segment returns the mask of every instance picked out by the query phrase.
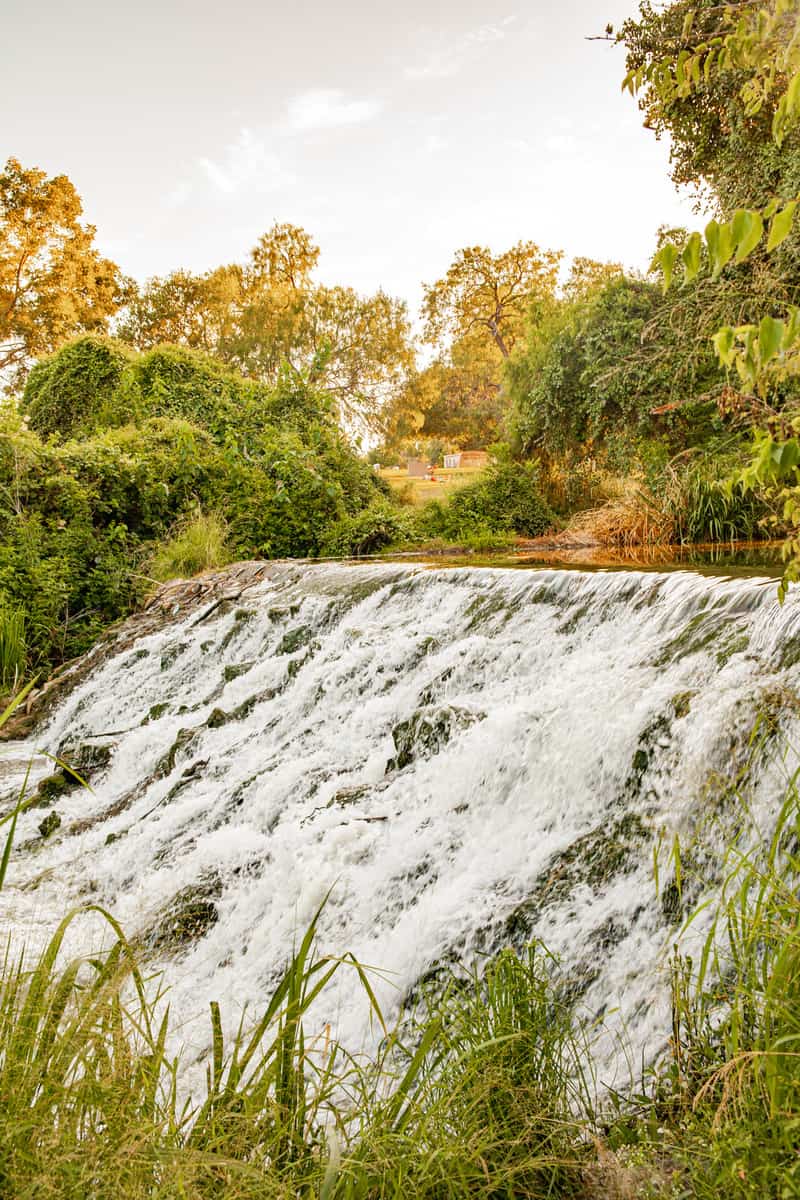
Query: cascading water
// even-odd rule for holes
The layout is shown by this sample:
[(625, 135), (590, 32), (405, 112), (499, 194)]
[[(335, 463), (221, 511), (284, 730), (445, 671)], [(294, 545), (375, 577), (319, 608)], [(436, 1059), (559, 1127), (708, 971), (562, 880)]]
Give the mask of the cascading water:
[[(777, 603), (775, 581), (733, 581), (676, 574), (278, 564), (238, 602), (196, 612), (110, 656), (63, 702), (34, 740), (5, 750), (21, 762), (38, 746), (52, 753), (66, 743), (96, 763), (91, 792), (78, 788), (55, 799), (60, 826), (48, 839), (36, 836), (43, 809), (26, 811), (0, 909), (6, 929), (35, 938), (72, 904), (104, 904), (165, 966), (170, 1003), (185, 1041), (204, 1050), (207, 1001), (218, 999), (232, 1028), (267, 995), (289, 951), (327, 893), (318, 939), (320, 952), (350, 953), (381, 971), (374, 984), (387, 1011), (442, 969), (539, 936), (560, 958), (563, 984), (585, 1009), (626, 1030), (633, 1063), (661, 1048), (669, 1023), (664, 964), (686, 910), (718, 876), (722, 849), (742, 812), (730, 797), (732, 779), (746, 780), (753, 829), (774, 822), (789, 770), (800, 710), (800, 602)], [(366, 1006), (355, 974), (342, 971), (318, 1013), (350, 1045), (366, 1038)], [(694, 846), (695, 884), (687, 862), (684, 893), (670, 883), (666, 855), (675, 834)], [(748, 773), (751, 731), (759, 713), (774, 748)], [(72, 937), (85, 951), (100, 933), (93, 917), (80, 919)], [(653, 871), (653, 845), (665, 848), (658, 894)], [(600, 1065), (608, 1083), (619, 1065), (611, 1056)]]

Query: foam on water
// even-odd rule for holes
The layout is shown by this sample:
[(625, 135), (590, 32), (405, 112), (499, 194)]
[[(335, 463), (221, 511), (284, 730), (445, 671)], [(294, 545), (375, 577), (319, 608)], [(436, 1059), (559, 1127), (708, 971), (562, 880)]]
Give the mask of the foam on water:
[[(732, 581), (677, 574), (447, 569), (385, 564), (357, 566), (280, 564), (237, 605), (189, 617), (111, 657), (63, 702), (34, 743), (52, 753), (65, 742), (111, 745), (112, 761), (92, 786), (58, 798), (61, 829), (41, 846), (33, 844), (42, 809), (23, 815), (7, 890), (0, 894), (2, 924), (35, 939), (71, 904), (93, 901), (111, 909), (129, 933), (153, 930), (172, 899), (190, 888), (211, 898), (219, 919), (164, 961), (170, 1002), (183, 1039), (203, 1052), (208, 1000), (219, 1000), (231, 1028), (266, 997), (296, 937), (330, 891), (320, 924), (320, 951), (353, 954), (384, 972), (375, 985), (389, 1012), (431, 971), (539, 936), (561, 957), (563, 977), (584, 1008), (626, 1026), (634, 1060), (659, 1048), (669, 1027), (664, 967), (680, 917), (655, 895), (652, 846), (702, 834), (706, 882), (729, 831), (723, 783), (741, 769), (756, 713), (766, 708), (796, 745), (800, 659), (800, 604), (792, 597), (779, 607), (773, 581)], [(364, 999), (354, 974), (343, 971), (317, 1014), (353, 1046), (369, 1038)], [(756, 772), (750, 792), (753, 819), (767, 834), (790, 766), (774, 759)], [(89, 916), (77, 924), (72, 943), (87, 950), (101, 934)], [(34, 746), (19, 744), (6, 752), (22, 761)], [(607, 1082), (619, 1067), (612, 1057), (600, 1064)]]

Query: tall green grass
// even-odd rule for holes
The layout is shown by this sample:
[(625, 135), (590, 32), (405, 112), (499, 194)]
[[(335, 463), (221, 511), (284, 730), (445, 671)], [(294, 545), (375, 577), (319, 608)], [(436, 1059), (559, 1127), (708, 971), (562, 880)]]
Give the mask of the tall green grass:
[(158, 545), (150, 563), (149, 572), (154, 580), (165, 581), (177, 578), (189, 578), (203, 571), (216, 569), (226, 565), (232, 560), (227, 545), (227, 526), (219, 514), (199, 512), (182, 523), (168, 539)]
[(9, 602), (7, 598), (0, 599), (0, 692), (7, 693), (14, 690), (24, 674), (27, 656), (26, 615), (24, 609)]

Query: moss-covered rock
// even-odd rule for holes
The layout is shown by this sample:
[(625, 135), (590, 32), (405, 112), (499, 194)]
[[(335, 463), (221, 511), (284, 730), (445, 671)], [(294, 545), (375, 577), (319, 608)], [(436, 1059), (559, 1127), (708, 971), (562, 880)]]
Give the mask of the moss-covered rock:
[(433, 756), (448, 742), (456, 732), (469, 726), (480, 719), (479, 715), (468, 710), (448, 705), (417, 710), (411, 717), (398, 723), (391, 732), (397, 754), (387, 763), (387, 772), (402, 769), (416, 759)]
[(190, 945), (201, 938), (220, 918), (215, 900), (221, 895), (221, 882), (215, 876), (185, 888), (178, 892), (157, 919), (141, 936), (146, 949), (156, 953), (173, 953)]
[(623, 876), (635, 868), (642, 845), (652, 835), (638, 814), (630, 813), (609, 824), (600, 825), (552, 857), (536, 882), (529, 896), (509, 913), (500, 924), (481, 930), (479, 944), (495, 948), (502, 945), (522, 945), (530, 940), (536, 923), (542, 913), (552, 906), (565, 903), (578, 886), (585, 885), (598, 893), (614, 879)]
[(314, 630), (309, 626), (301, 626), (286, 633), (279, 644), (276, 650), (276, 655), (292, 654), (307, 645), (313, 637)]
[(62, 824), (61, 818), (57, 811), (53, 810), (45, 816), (38, 826), (38, 830), (42, 839), (48, 839)]

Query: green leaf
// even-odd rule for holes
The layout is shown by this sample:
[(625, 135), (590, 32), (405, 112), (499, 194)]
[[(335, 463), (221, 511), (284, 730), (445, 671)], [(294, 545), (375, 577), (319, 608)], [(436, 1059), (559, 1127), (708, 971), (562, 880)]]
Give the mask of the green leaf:
[(771, 457), (780, 474), (786, 475), (800, 464), (800, 445), (795, 438), (782, 444), (775, 444), (772, 448)]
[(798, 72), (792, 78), (785, 92), (787, 116), (792, 116), (800, 110), (800, 72)]
[(677, 261), (679, 253), (677, 247), (671, 243), (667, 243), (661, 248), (654, 261), (657, 261), (663, 273), (663, 284), (664, 292), (668, 291), (671, 283), (675, 262)]
[(781, 348), (785, 329), (784, 322), (767, 316), (762, 319), (759, 328), (759, 337), (758, 341), (760, 362), (762, 366), (766, 365), (778, 352)]
[(738, 218), (742, 218), (739, 223), (739, 228), (734, 230), (733, 237), (734, 242), (738, 247), (735, 260), (737, 264), (742, 262), (753, 251), (760, 241), (763, 233), (763, 220), (759, 211), (742, 211), (734, 216), (734, 227)]
[(712, 219), (705, 228), (705, 236), (709, 254), (712, 264), (715, 265), (717, 257), (719, 245), (720, 228), (719, 224), (716, 220)]
[(732, 223), (727, 223), (721, 226), (717, 226), (718, 235), (716, 241), (716, 252), (711, 254), (714, 267), (712, 278), (716, 279), (733, 256), (734, 246)]
[(698, 274), (700, 269), (702, 240), (701, 235), (695, 231), (690, 235), (682, 254), (682, 259), (685, 269), (684, 283), (689, 284)]
[(794, 200), (786, 204), (780, 211), (775, 213), (771, 223), (767, 247), (769, 253), (778, 246), (788, 237), (791, 230), (795, 211), (797, 207), (798, 201)]
[(718, 330), (713, 339), (715, 351), (722, 365), (726, 366), (730, 366), (733, 360), (735, 353), (735, 335), (732, 327), (727, 326)]

